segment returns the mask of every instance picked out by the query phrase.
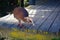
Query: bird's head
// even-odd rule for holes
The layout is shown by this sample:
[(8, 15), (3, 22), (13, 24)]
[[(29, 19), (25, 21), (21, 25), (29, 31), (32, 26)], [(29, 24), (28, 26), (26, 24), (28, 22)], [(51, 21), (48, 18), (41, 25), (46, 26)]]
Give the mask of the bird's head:
[(33, 22), (32, 18), (26, 17), (28, 18), (25, 18), (27, 23), (29, 23), (29, 24)]

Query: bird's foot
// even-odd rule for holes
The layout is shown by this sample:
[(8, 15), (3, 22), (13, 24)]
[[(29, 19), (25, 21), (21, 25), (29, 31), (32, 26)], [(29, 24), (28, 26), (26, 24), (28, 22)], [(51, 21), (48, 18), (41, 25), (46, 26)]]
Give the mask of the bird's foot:
[(22, 23), (21, 25), (19, 24), (18, 23), (19, 28), (23, 28), (24, 30), (25, 27)]

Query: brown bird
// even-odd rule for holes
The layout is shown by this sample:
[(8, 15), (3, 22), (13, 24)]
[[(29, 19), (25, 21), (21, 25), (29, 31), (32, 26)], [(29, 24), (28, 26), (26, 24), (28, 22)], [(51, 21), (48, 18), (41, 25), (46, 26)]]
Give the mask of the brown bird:
[(22, 26), (21, 20), (25, 22), (32, 23), (32, 21), (30, 17), (29, 16), (28, 12), (26, 11), (27, 10), (21, 7), (16, 7), (13, 11), (14, 17), (19, 21), (19, 25)]

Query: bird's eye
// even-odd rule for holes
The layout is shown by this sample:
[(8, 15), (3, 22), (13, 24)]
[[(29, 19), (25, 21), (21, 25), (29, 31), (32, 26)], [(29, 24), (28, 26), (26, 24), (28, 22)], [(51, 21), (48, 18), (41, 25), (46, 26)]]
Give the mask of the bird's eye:
[(30, 20), (29, 20), (30, 22), (32, 21)]

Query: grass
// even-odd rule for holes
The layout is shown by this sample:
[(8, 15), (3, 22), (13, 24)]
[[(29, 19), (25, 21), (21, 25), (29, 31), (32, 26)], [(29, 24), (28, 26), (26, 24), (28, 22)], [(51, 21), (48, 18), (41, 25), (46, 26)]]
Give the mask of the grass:
[(55, 37), (51, 35), (45, 35), (37, 34), (33, 34), (25, 32), (19, 31), (21, 30), (13, 29), (16, 31), (11, 31), (9, 34), (9, 36), (16, 40), (53, 40), (51, 39)]
[[(1, 29), (0, 32), (5, 32), (3, 33), (4, 35), (2, 37), (4, 36), (4, 37), (8, 37), (9, 40), (60, 40), (60, 38), (57, 37), (52, 35), (44, 35), (44, 34), (34, 34), (34, 33), (30, 33), (26, 31), (25, 32), (23, 32), (19, 30), (14, 28), (12, 29), (12, 31), (9, 30), (7, 31), (7, 30), (3, 30)], [(7, 35), (5, 35), (6, 33)], [(10, 31), (10, 32), (9, 32)], [(47, 34), (47, 33), (46, 34)], [(0, 36), (1, 37), (1, 36)]]

